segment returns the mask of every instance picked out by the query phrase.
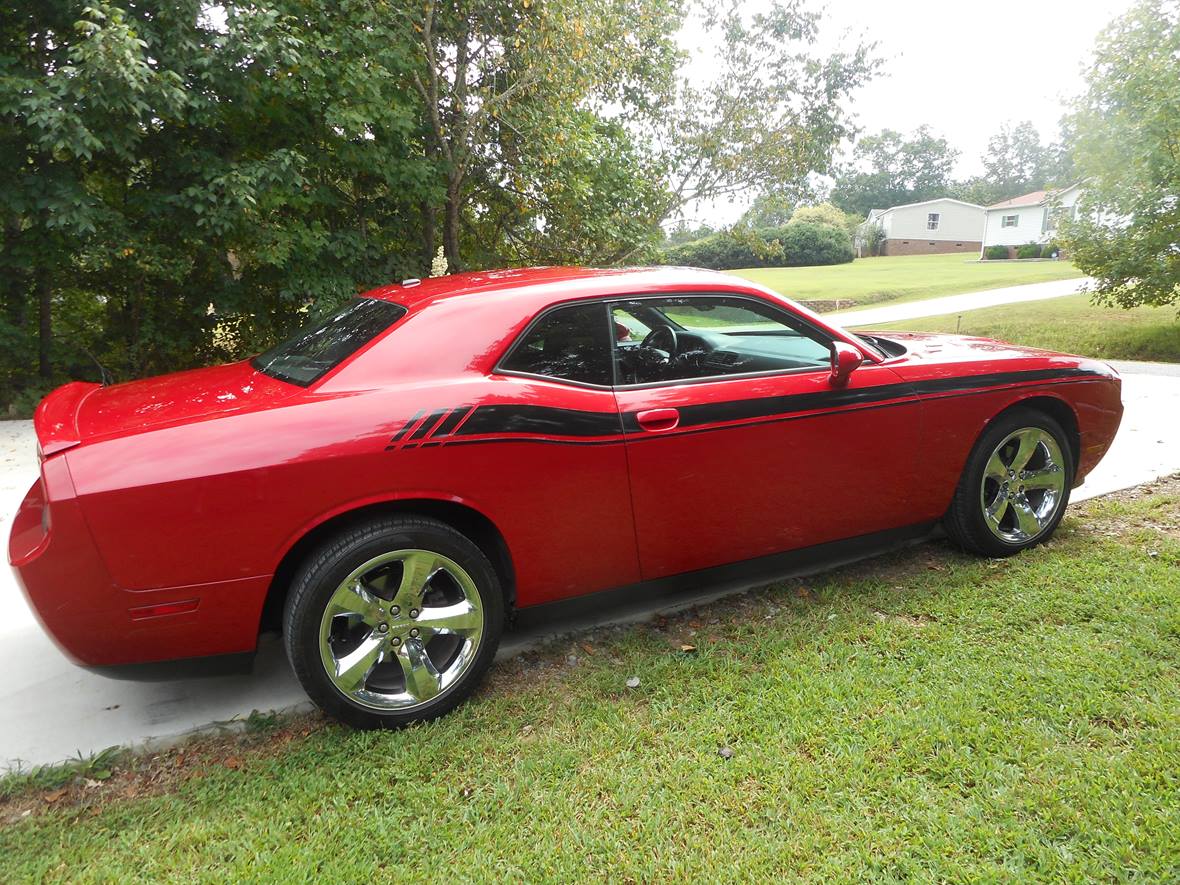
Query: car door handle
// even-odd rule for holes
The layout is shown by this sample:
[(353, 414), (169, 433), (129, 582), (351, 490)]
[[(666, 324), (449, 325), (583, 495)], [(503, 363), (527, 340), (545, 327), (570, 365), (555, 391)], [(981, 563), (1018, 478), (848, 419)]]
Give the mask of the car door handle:
[(680, 417), (678, 410), (671, 408), (661, 408), (637, 412), (636, 418), (640, 428), (650, 432), (659, 432), (672, 430), (678, 426)]

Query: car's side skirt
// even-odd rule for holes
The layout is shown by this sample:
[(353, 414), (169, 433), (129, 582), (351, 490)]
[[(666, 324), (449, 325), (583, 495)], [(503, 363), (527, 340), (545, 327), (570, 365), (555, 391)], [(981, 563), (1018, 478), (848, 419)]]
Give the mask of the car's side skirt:
[(939, 522), (922, 523), (705, 569), (519, 609), (514, 614), (512, 626), (516, 631), (544, 629), (548, 633), (571, 632), (599, 624), (639, 620), (648, 615), (681, 609), (780, 580), (812, 574), (879, 555), (932, 538), (939, 533)]

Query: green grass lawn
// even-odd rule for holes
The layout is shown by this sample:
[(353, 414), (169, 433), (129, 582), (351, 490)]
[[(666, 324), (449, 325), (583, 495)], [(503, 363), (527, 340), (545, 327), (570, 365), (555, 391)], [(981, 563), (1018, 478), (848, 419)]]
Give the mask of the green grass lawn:
[(764, 285), (794, 300), (850, 299), (861, 305), (888, 301), (899, 302), (1053, 280), (1073, 278), (1083, 275), (1068, 261), (1020, 262), (977, 262), (978, 253), (973, 253), (865, 258), (841, 265), (791, 268), (756, 268), (731, 271), (736, 275)]
[(874, 329), (897, 329), (917, 331), (960, 332), (1014, 343), (1100, 358), (1180, 362), (1180, 321), (1175, 307), (1125, 309), (1095, 306), (1085, 294), (1037, 302), (1019, 303), (964, 312), (960, 315), (946, 315), (875, 325)]
[(0, 803), (0, 881), (396, 881), (747, 880), (882, 881), (1177, 880), (1180, 865), (1180, 478), (1072, 510), (1054, 542), (1008, 561), (978, 560), (936, 542), (806, 581), (786, 582), (650, 625), (593, 634), (499, 666), (474, 701), (440, 722), (392, 733), (350, 731), (306, 717), (261, 733), (168, 752), (65, 796), (21, 793)]

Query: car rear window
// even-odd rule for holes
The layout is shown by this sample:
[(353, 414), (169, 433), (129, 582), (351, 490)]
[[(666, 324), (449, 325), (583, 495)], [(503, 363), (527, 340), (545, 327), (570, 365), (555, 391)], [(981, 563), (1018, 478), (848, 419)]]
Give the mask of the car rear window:
[(403, 306), (380, 299), (357, 298), (313, 324), (306, 327), (290, 338), (253, 359), (252, 364), (257, 370), (280, 380), (302, 386), (310, 385), (398, 321), (407, 311)]

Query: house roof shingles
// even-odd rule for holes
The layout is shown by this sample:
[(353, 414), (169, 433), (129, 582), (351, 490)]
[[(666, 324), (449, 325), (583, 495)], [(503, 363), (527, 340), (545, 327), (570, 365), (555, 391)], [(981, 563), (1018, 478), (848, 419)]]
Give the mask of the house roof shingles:
[(1050, 192), (1043, 190), (1039, 190), (1023, 195), (1019, 196), (987, 206), (988, 210), (1037, 205), (1045, 200)]

